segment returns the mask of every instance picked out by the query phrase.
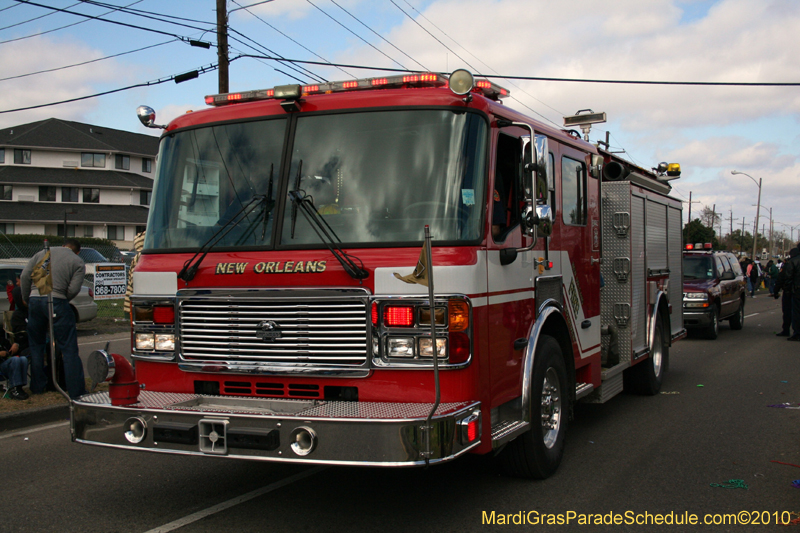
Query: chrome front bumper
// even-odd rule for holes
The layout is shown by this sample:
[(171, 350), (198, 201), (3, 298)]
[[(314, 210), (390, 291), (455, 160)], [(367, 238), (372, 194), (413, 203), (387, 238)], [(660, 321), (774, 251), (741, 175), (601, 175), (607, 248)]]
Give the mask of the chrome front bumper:
[[(219, 456), (242, 459), (319, 464), (386, 466), (412, 466), (425, 464), (425, 421), (433, 404), (362, 402), (274, 399), (163, 393), (142, 391), (136, 404), (124, 407), (112, 406), (107, 392), (85, 395), (72, 403), (72, 440), (82, 443), (116, 448), (200, 456)], [(430, 463), (446, 462), (480, 444), (480, 430), (475, 441), (467, 442), (466, 420), (480, 416), (480, 402), (460, 402), (440, 404), (432, 420)]]

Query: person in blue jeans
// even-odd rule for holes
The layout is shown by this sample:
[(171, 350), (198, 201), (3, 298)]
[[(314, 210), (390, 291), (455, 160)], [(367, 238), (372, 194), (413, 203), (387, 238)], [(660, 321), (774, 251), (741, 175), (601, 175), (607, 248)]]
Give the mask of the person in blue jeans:
[[(67, 391), (72, 400), (86, 393), (83, 365), (78, 352), (76, 320), (68, 302), (80, 292), (85, 273), (85, 266), (83, 261), (78, 255), (80, 244), (76, 239), (67, 239), (63, 247), (50, 248), (50, 266), (54, 315), (53, 322), (53, 330), (55, 341), (62, 353)], [(43, 249), (31, 259), (22, 272), (21, 283), (23, 300), (28, 301), (28, 341), (30, 346), (32, 374), (30, 390), (34, 395), (45, 392), (47, 381), (44, 371), (44, 359), (47, 335), (49, 330), (47, 297), (36, 293), (32, 293), (32, 275), (46, 253)]]
[(0, 337), (0, 372), (7, 378), (10, 398), (16, 400), (24, 400), (28, 398), (28, 394), (22, 389), (27, 383), (28, 358), (22, 354), (18, 343), (11, 344), (5, 337)]

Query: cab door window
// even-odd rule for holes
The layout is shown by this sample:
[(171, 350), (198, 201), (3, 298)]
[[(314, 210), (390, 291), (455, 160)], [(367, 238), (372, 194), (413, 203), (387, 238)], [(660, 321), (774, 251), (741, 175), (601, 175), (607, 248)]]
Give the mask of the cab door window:
[(586, 225), (587, 217), (587, 200), (586, 196), (587, 184), (587, 177), (585, 163), (568, 157), (562, 157), (562, 214), (563, 222), (568, 225)]
[(503, 242), (511, 229), (518, 225), (520, 213), (520, 191), (522, 180), (521, 168), (522, 158), (522, 144), (520, 139), (504, 134), (500, 134), (498, 139), (495, 174), (495, 186), (492, 195), (492, 234), (495, 242)]

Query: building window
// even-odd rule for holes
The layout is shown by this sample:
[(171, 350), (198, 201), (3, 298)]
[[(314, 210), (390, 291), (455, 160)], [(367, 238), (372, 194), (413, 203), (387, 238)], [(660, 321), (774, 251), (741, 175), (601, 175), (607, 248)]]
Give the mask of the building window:
[(0, 195), (1, 193), (0, 199), (5, 200), (11, 201), (12, 200), (12, 196), (13, 186), (11, 185), (0, 185)]
[(107, 239), (112, 240), (124, 240), (124, 226), (109, 225), (107, 228)]
[(75, 237), (76, 229), (76, 225), (66, 225), (67, 231), (66, 236), (64, 233), (64, 224), (57, 224), (57, 235), (61, 236), (70, 237)]
[(152, 159), (147, 158), (143, 158), (142, 161), (142, 172), (149, 173), (152, 171)]
[(135, 228), (135, 234), (137, 235), (141, 233), (146, 231), (146, 226), (144, 225), (137, 225)]
[(31, 165), (31, 150), (19, 149), (14, 149), (14, 164), (26, 164)]
[(3, 223), (1, 224), (0, 225), (0, 232), (1, 232), (8, 235), (14, 234), (15, 229), (14, 227), (14, 223)]
[(90, 167), (105, 168), (106, 164), (106, 158), (105, 154), (99, 153), (81, 153), (81, 167)]
[(79, 188), (75, 187), (62, 187), (62, 202), (79, 202)]
[(52, 186), (39, 186), (39, 202), (56, 202), (56, 187)]
[(83, 203), (99, 203), (99, 189), (93, 188), (83, 188)]
[(115, 157), (115, 169), (130, 170), (130, 157), (126, 155), (117, 154)]
[(85, 225), (84, 228), (84, 237), (91, 237), (95, 236), (93, 234), (94, 226), (90, 225)]
[(4, 163), (5, 154), (5, 150), (4, 148), (0, 148), (0, 164)]
[(140, 192), (140, 205), (144, 205), (149, 206), (151, 201), (152, 191), (148, 191), (142, 190)]

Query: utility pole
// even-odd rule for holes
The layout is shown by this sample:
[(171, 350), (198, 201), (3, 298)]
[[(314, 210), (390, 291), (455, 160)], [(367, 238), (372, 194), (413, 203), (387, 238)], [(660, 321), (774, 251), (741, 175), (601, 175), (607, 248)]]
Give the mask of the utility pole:
[(745, 217), (743, 217), (742, 222), (742, 228), (740, 236), (740, 253), (744, 253), (743, 244), (744, 233), (745, 223)]
[(218, 87), (219, 93), (229, 93), (229, 67), (228, 48), (227, 17), (226, 0), (216, 0), (217, 10), (217, 29), (218, 51), (218, 69), (219, 83)]
[[(727, 219), (723, 219), (730, 222), (730, 228), (729, 232), (728, 237), (726, 240), (726, 243), (729, 249), (733, 249), (732, 235), (733, 231), (733, 221), (732, 210), (730, 210), (730, 217)], [(721, 218), (720, 227), (721, 228), (722, 219)]]
[(692, 220), (691, 221), (691, 217), (692, 197), (692, 191), (690, 191), (689, 201), (688, 218), (688, 223), (690, 224)]
[[(715, 207), (716, 209), (716, 204), (712, 204), (712, 217), (711, 226), (712, 232), (714, 231), (716, 220), (716, 212)], [(720, 232), (721, 234), (721, 229)]]

